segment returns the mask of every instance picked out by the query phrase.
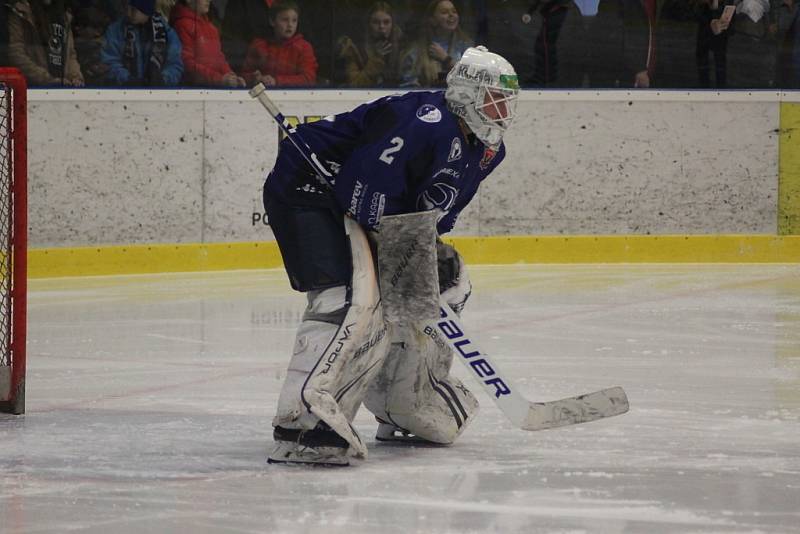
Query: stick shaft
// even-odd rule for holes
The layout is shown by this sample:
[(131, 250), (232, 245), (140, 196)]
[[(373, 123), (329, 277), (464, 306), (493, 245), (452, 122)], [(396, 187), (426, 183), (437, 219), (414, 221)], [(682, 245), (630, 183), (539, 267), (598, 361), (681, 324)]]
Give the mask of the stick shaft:
[(266, 89), (263, 83), (259, 83), (249, 91), (250, 96), (258, 100), (273, 118), (301, 155), (312, 168), (319, 177), (321, 182), (329, 186), (329, 180), (334, 176), (320, 161), (316, 154), (302, 138), (294, 126), (292, 126), (280, 111), (276, 104), (271, 100), (267, 94)]
[(442, 300), (440, 304), (440, 319), (425, 326), (422, 330), (437, 343), (444, 341), (454, 351), (454, 357), (464, 365), (511, 422), (520, 429), (533, 431), (593, 421), (627, 412), (629, 407), (627, 396), (621, 387), (613, 387), (573, 397), (545, 402), (530, 402), (518, 389), (511, 379), (489, 355), (481, 350), (471, 338), (453, 310)]

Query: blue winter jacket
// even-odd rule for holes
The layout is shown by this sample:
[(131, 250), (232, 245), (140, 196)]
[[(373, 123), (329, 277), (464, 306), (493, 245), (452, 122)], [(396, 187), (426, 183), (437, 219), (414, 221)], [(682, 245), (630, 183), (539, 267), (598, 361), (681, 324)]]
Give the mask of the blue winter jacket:
[[(110, 67), (106, 76), (109, 82), (116, 85), (125, 85), (134, 80), (142, 80), (146, 71), (152, 48), (152, 42), (145, 42), (143, 47), (142, 38), (145, 31), (149, 31), (150, 22), (136, 27), (134, 46), (136, 53), (137, 72), (131, 74), (126, 67), (126, 62), (124, 56), (126, 37), (127, 18), (123, 17), (108, 26), (105, 35), (105, 44), (101, 52), (101, 61)], [(167, 25), (167, 45), (162, 73), (163, 82), (164, 86), (176, 86), (180, 82), (184, 68), (181, 57), (181, 42), (175, 31)]]

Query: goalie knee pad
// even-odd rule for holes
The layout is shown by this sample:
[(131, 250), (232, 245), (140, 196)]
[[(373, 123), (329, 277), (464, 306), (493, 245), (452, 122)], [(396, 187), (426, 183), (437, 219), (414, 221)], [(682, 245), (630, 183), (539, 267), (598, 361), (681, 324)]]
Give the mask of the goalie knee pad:
[(411, 327), (401, 329), (392, 341), (391, 347), (380, 372), (368, 389), (364, 404), (380, 421), (378, 439), (394, 439), (396, 433), (439, 444), (452, 444), (473, 420), (479, 408), (477, 399), (458, 379), (449, 375), (453, 354), (449, 348), (440, 348), (422, 332)]

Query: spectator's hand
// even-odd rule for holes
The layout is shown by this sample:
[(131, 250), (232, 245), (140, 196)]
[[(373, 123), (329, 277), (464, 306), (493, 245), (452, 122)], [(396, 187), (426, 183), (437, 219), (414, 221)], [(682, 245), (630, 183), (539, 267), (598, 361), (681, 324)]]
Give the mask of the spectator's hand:
[(429, 56), (438, 61), (443, 62), (449, 57), (445, 49), (437, 43), (433, 43), (428, 47), (428, 52)]
[(634, 83), (634, 88), (650, 88), (650, 82), (649, 75), (647, 70), (644, 70), (636, 73)]
[(770, 36), (773, 37), (777, 34), (779, 29), (777, 23), (770, 23), (767, 30)]
[(713, 19), (710, 24), (710, 27), (714, 35), (718, 35), (724, 31), (728, 28), (729, 24), (724, 22), (719, 19)]
[(77, 78), (65, 79), (63, 83), (67, 86), (74, 87), (83, 87), (84, 85), (84, 80), (76, 77)]
[(276, 80), (273, 76), (266, 74), (268, 75), (263, 75), (258, 78), (265, 86), (269, 87), (276, 86), (277, 84)]
[(377, 53), (381, 56), (386, 56), (392, 53), (392, 45), (391, 41), (385, 40), (387, 41), (382, 41), (377, 43), (375, 48)]
[(223, 85), (229, 87), (244, 87), (245, 83), (244, 79), (238, 76), (232, 71), (224, 75), (222, 79)]

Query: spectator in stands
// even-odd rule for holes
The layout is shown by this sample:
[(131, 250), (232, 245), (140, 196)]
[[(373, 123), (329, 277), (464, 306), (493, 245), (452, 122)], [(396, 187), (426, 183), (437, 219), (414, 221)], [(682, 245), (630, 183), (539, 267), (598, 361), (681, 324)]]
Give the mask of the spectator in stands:
[(9, 65), (7, 57), (8, 57), (7, 50), (9, 41), (8, 36), (8, 21), (10, 6), (1, 3), (0, 8), (0, 65)]
[(265, 39), (271, 36), (269, 20), (269, 10), (276, 0), (228, 0), (225, 10), (221, 31), (223, 52), (234, 71), (242, 72), (248, 48), (255, 38)]
[(712, 87), (711, 78), (711, 64), (713, 56), (714, 74), (714, 87), (723, 88), (727, 87), (727, 55), (729, 34), (728, 30), (729, 22), (722, 22), (720, 18), (726, 5), (733, 5), (735, 0), (699, 0), (697, 16), (696, 62), (699, 87), (705, 88)]
[(253, 84), (260, 82), (267, 86), (307, 86), (315, 84), (318, 66), (316, 58), (312, 47), (297, 30), (299, 18), (299, 8), (294, 0), (278, 0), (271, 6), (269, 22), (274, 36), (270, 39), (256, 38), (250, 45), (242, 72), (248, 83)]
[(234, 72), (228, 64), (222, 50), (219, 32), (210, 19), (209, 14), (211, 0), (180, 0), (174, 7), (171, 14), (170, 23), (179, 37), (182, 45), (181, 55), (184, 67), (184, 78), (185, 82), (192, 85), (238, 87), (245, 87), (245, 80)]
[(104, 38), (105, 32), (110, 23), (123, 15), (125, 10), (124, 0), (72, 0), (72, 10), (74, 15), (73, 24), (73, 31), (77, 56), (86, 84), (93, 86), (102, 85), (105, 81), (108, 67), (101, 59), (101, 51), (104, 45)]
[(160, 14), (166, 19), (169, 19), (172, 10), (179, 0), (156, 0), (155, 5), (155, 11)]
[(427, 6), (420, 33), (402, 57), (400, 71), (400, 85), (404, 87), (432, 87), (445, 85), (445, 77), (454, 64), (460, 59), (464, 51), (473, 44), (469, 36), (460, 28), (458, 11), (450, 0), (432, 0)]
[(33, 2), (26, 0), (16, 0), (10, 6), (8, 25), (9, 36), (8, 59), (10, 64), (19, 68), (25, 76), (29, 85), (36, 86), (60, 85), (69, 86), (84, 86), (84, 78), (77, 59), (71, 27), (72, 15), (66, 8), (64, 0), (37, 0)]
[(129, 0), (127, 16), (119, 19), (108, 27), (105, 37), (105, 44), (101, 53), (102, 61), (110, 67), (106, 78), (115, 85), (139, 86), (176, 86), (180, 82), (183, 71), (180, 40), (165, 18), (155, 10), (155, 0)]
[[(514, 66), (521, 84), (530, 84), (534, 66), (534, 50), (537, 33), (538, 21), (531, 19), (533, 0), (473, 0), (462, 6), (455, 2), (462, 19), (461, 26), (471, 35), (475, 34), (475, 43), (487, 45), (490, 50), (503, 56)], [(464, 17), (465, 8), (472, 11), (472, 17)], [(548, 35), (556, 35), (554, 31)]]
[[(778, 32), (778, 20), (783, 2), (779, 0), (736, 0), (736, 14), (732, 22), (727, 50), (728, 68), (727, 86), (731, 88), (771, 88), (776, 86), (776, 61), (779, 41), (782, 37)], [(720, 0), (720, 4), (726, 3)]]
[[(547, 31), (552, 32), (558, 27), (558, 43), (541, 34), (537, 45), (535, 75), (539, 83), (565, 88), (582, 87), (612, 88), (619, 87), (632, 87), (645, 88), (650, 86), (655, 64), (654, 60), (656, 50), (654, 37), (656, 13), (656, 0), (573, 0), (566, 5), (562, 2), (542, 1), (540, 5), (546, 12), (528, 12), (533, 16), (541, 15), (548, 25)], [(555, 64), (558, 68), (556, 73), (551, 68)]]
[(697, 86), (697, 72), (695, 55), (697, 28), (697, 12), (699, 0), (663, 0), (660, 4), (658, 20), (658, 86), (673, 88), (692, 88)]
[(398, 85), (398, 64), (402, 31), (395, 23), (393, 11), (388, 2), (378, 1), (373, 4), (367, 14), (367, 22), (364, 34), (359, 40), (359, 45), (349, 36), (342, 36), (337, 43), (339, 74), (344, 85), (352, 87), (390, 87)]
[(793, 0), (783, 0), (779, 10), (776, 24), (779, 37), (778, 52), (776, 63), (776, 78), (778, 87), (785, 89), (800, 89), (800, 10), (798, 4)]

